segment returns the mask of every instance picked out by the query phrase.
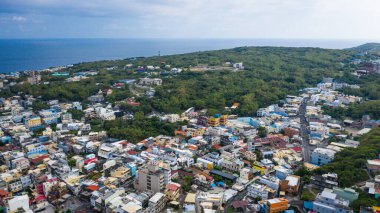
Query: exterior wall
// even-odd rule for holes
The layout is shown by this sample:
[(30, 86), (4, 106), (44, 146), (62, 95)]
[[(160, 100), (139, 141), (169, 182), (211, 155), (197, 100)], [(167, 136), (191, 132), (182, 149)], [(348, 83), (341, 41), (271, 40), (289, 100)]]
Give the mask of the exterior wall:
[(282, 198), (278, 199), (280, 201), (278, 202), (270, 204), (268, 201), (268, 212), (270, 213), (274, 213), (281, 212), (288, 209), (288, 200), (284, 199), (280, 199)]
[(311, 156), (311, 162), (316, 165), (323, 165), (331, 162), (334, 158), (332, 158), (329, 156), (321, 153), (315, 152), (313, 152)]
[(248, 189), (247, 195), (251, 197), (256, 198), (261, 197), (263, 201), (264, 200), (267, 200), (269, 196), (267, 195), (269, 194), (268, 191), (266, 191), (262, 185), (253, 184), (249, 186)]
[(137, 186), (138, 190), (143, 191), (147, 191), (147, 190), (155, 192), (159, 192), (163, 190), (164, 188), (164, 177), (163, 173), (155, 173), (155, 174), (150, 172), (146, 169), (142, 170), (139, 170), (138, 175), (138, 184)]

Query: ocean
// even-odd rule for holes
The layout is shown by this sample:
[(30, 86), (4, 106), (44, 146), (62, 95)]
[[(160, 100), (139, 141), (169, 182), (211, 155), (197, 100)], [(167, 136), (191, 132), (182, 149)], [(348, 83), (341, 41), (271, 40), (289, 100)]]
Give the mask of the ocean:
[(298, 47), (317, 47), (335, 49), (347, 48), (356, 46), (365, 43), (365, 41), (345, 40), (314, 40), (300, 39), (296, 40), (278, 39), (0, 39), (0, 73), (9, 73), (18, 71), (35, 70), (58, 66), (92, 61), (121, 59), (133, 57), (161, 55), (168, 55), (195, 52), (199, 51), (223, 49), (244, 46), (275, 46)]

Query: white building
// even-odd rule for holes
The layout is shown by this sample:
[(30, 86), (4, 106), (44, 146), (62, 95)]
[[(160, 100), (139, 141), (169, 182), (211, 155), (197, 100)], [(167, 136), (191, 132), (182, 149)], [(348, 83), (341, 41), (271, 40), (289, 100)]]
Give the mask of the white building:
[(162, 85), (162, 79), (156, 78), (143, 78), (139, 80), (139, 84), (145, 86), (155, 86)]
[(247, 195), (253, 198), (257, 198), (259, 197), (263, 200), (267, 200), (269, 197), (269, 192), (265, 186), (260, 184), (256, 184), (254, 183), (248, 186), (248, 190)]
[(18, 212), (18, 209), (22, 209), (26, 212), (24, 213), (33, 213), (29, 206), (29, 198), (27, 195), (24, 195), (20, 196), (16, 196), (8, 201), (8, 207), (7, 212)]
[(323, 165), (329, 163), (334, 159), (336, 151), (330, 149), (322, 148), (317, 148), (312, 152), (311, 159), (311, 163), (315, 164), (316, 165)]
[(149, 199), (149, 203), (148, 205), (151, 213), (157, 213), (161, 212), (166, 205), (166, 198), (164, 194), (159, 192), (154, 195), (154, 196)]
[(344, 199), (338, 199), (337, 194), (333, 193), (333, 190), (325, 188), (324, 191), (318, 194), (315, 201), (313, 203), (313, 211), (315, 212), (332, 213), (337, 212), (342, 213), (346, 213), (350, 212), (349, 203), (349, 201)]

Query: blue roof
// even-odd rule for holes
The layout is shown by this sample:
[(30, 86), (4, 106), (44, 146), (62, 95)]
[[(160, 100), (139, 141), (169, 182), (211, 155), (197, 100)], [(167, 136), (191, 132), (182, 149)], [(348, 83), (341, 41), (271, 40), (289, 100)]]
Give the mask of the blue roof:
[(269, 113), (272, 114), (277, 114), (283, 116), (288, 117), (288, 114), (284, 112), (278, 111), (273, 111)]
[(304, 201), (304, 208), (307, 209), (312, 210), (313, 208), (313, 202), (311, 201)]
[(320, 138), (323, 136), (321, 134), (317, 133), (310, 133), (310, 137), (315, 138)]

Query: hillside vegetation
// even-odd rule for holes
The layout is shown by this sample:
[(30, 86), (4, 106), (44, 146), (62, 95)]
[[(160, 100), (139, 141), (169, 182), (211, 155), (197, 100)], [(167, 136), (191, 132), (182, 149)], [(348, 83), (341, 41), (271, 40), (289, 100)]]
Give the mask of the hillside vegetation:
[(349, 187), (354, 185), (359, 182), (365, 181), (369, 178), (367, 172), (365, 171), (366, 167), (366, 159), (372, 159), (377, 158), (380, 153), (380, 127), (373, 129), (370, 133), (363, 135), (360, 139), (360, 145), (357, 149), (351, 148), (347, 148), (337, 153), (334, 160), (330, 163), (322, 166), (314, 172), (318, 174), (322, 174), (330, 172), (333, 172), (338, 174), (339, 185), (343, 187)]
[[(47, 85), (31, 85), (27, 84), (15, 86), (8, 90), (2, 91), (0, 96), (7, 97), (16, 93), (22, 94), (31, 94), (36, 97), (41, 96), (42, 100), (58, 99), (64, 101), (84, 101), (100, 89), (106, 88), (121, 79), (132, 78), (141, 78), (147, 74), (134, 72), (135, 67), (152, 65), (157, 66), (171, 65), (171, 67), (180, 67), (185, 68), (183, 72), (174, 76), (157, 75), (163, 79), (163, 85), (156, 87), (156, 96), (151, 99), (142, 97), (137, 99), (144, 106), (133, 110), (142, 111), (146, 114), (154, 111), (170, 113), (180, 112), (194, 105), (197, 109), (209, 108), (211, 112), (221, 112), (225, 106), (229, 106), (235, 101), (241, 103), (241, 107), (234, 113), (242, 115), (253, 115), (259, 107), (274, 103), (281, 99), (287, 94), (297, 94), (298, 90), (308, 86), (313, 86), (325, 76), (340, 78), (348, 68), (343, 67), (342, 62), (349, 62), (355, 54), (353, 51), (343, 50), (330, 50), (318, 48), (255, 47), (240, 47), (232, 49), (200, 52), (168, 56), (129, 59), (123, 60), (91, 62), (78, 64), (67, 70), (71, 73), (86, 70), (99, 70), (99, 75), (83, 81), (74, 83), (67, 83), (59, 79), (46, 75), (42, 78), (51, 83)], [(243, 62), (246, 70), (237, 72), (216, 70), (201, 72), (192, 72), (187, 68), (202, 64), (224, 66), (226, 62)], [(130, 95), (128, 88), (124, 88), (124, 93), (111, 97), (108, 101), (116, 101)], [(133, 64), (134, 68), (125, 70), (125, 64)], [(117, 66), (119, 68), (112, 70), (106, 70), (107, 67)]]
[(348, 49), (360, 52), (367, 52), (376, 53), (380, 53), (380, 43), (367, 43), (356, 47), (350, 48)]

